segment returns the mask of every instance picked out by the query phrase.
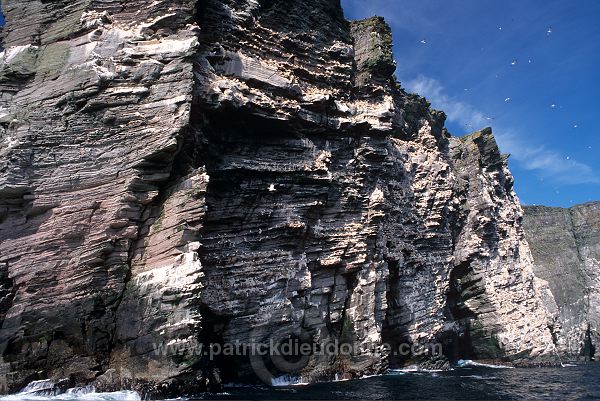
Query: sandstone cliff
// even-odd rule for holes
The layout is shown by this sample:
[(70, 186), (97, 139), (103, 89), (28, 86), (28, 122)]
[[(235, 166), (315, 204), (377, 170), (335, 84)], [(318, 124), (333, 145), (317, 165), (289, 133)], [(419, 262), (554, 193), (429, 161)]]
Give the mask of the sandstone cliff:
[[(0, 66), (0, 389), (10, 391), (35, 378), (63, 379), (105, 386), (157, 386), (175, 392), (180, 386), (199, 391), (209, 382), (287, 373), (250, 358), (220, 357), (213, 361), (195, 351), (198, 344), (259, 341), (291, 335), (319, 344), (335, 341), (354, 345), (356, 351), (343, 357), (313, 355), (298, 374), (312, 381), (382, 372), (389, 366), (416, 363), (440, 366), (463, 357), (542, 362), (556, 353), (556, 307), (545, 283), (534, 277), (532, 259), (521, 225), (522, 211), (513, 190), (513, 180), (489, 128), (464, 138), (452, 138), (444, 127), (445, 114), (431, 109), (425, 99), (406, 93), (394, 79), (390, 29), (380, 17), (351, 23), (345, 20), (338, 0), (182, 0), (170, 1), (90, 0), (68, 1), (12, 0), (1, 3), (7, 20)], [(444, 355), (392, 355), (382, 344), (422, 346), (441, 342)], [(155, 352), (158, 346), (179, 346), (177, 354)]]
[(594, 358), (594, 352), (599, 349), (600, 341), (600, 203), (589, 203), (568, 209), (533, 206), (525, 207), (525, 216), (524, 223), (527, 238), (531, 246), (535, 261), (534, 269), (537, 276), (548, 281), (559, 308), (562, 331), (560, 348), (572, 359), (588, 360)]

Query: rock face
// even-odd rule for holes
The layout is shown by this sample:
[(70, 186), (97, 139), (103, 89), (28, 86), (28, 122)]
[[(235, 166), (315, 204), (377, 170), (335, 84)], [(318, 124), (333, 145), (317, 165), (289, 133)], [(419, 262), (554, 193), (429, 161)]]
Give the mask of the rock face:
[[(444, 127), (445, 114), (432, 110), (425, 99), (406, 93), (395, 80), (390, 29), (381, 18), (347, 23), (337, 0), (252, 0), (156, 1), (94, 0), (41, 2), (41, 0), (2, 2), (7, 21), (0, 64), (0, 389), (10, 392), (32, 379), (69, 379), (77, 383), (94, 381), (101, 388), (130, 386), (168, 392), (199, 391), (222, 380), (241, 380), (258, 375), (263, 381), (287, 372), (315, 381), (383, 372), (389, 365), (421, 364), (440, 367), (460, 357), (528, 362), (549, 360), (556, 352), (556, 306), (546, 284), (534, 277), (532, 259), (521, 225), (522, 213), (505, 160), (488, 128), (461, 139), (451, 137)], [(313, 354), (293, 373), (260, 358), (233, 356), (208, 357), (199, 349), (207, 344), (260, 343), (288, 336), (313, 345), (350, 344), (353, 352), (333, 355)], [(416, 353), (434, 343), (443, 344), (443, 353)], [(400, 345), (411, 345), (410, 353), (393, 352)]]
[(525, 217), (524, 222), (527, 238), (531, 246), (535, 261), (534, 269), (537, 276), (548, 282), (560, 310), (560, 323), (562, 327), (561, 350), (571, 358), (588, 359), (594, 358), (594, 352), (600, 348), (600, 203), (589, 203), (568, 209), (533, 206), (525, 207)]
[[(203, 176), (200, 170), (179, 171), (175, 165), (176, 155), (181, 154), (184, 134), (188, 131), (193, 93), (193, 60), (198, 44), (193, 2), (94, 1), (2, 2), (7, 20), (4, 32), (5, 51), (0, 62), (2, 98), (0, 117), (2, 145), (0, 149), (0, 254), (3, 289), (1, 343), (0, 386), (13, 388), (42, 375), (86, 381), (107, 369), (132, 334), (142, 342), (146, 337), (144, 319), (151, 315), (156, 331), (176, 318), (171, 291), (182, 297), (196, 288), (199, 271), (193, 259), (195, 225), (203, 212), (202, 200), (194, 197), (202, 191)], [(147, 309), (148, 315), (127, 315), (127, 328), (119, 327), (124, 311), (132, 311), (130, 297), (138, 295), (141, 304), (147, 291), (161, 293)], [(158, 280), (158, 276), (178, 267), (186, 271), (184, 280)], [(169, 213), (163, 224), (152, 224), (163, 210)], [(170, 328), (178, 337), (194, 327)], [(171, 238), (159, 251), (155, 247), (161, 236)], [(179, 200), (168, 199), (173, 194), (186, 193)], [(131, 352), (144, 352), (142, 344)], [(154, 272), (157, 263), (163, 269)]]

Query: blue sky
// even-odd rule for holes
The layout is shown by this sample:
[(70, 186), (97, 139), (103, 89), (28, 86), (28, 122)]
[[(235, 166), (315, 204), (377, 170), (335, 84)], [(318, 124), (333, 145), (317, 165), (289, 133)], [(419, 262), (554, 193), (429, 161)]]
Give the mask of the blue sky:
[(523, 203), (565, 206), (600, 199), (600, 70), (600, 1), (594, 0), (367, 0), (341, 0), (347, 18), (356, 19), (377, 15), (384, 16), (393, 29), (397, 74), (404, 87), (427, 97), (435, 107), (446, 111), (449, 116), (447, 126), (454, 135), (461, 135), (489, 125), (493, 127), (502, 151), (511, 155), (510, 167), (516, 179), (516, 190)]

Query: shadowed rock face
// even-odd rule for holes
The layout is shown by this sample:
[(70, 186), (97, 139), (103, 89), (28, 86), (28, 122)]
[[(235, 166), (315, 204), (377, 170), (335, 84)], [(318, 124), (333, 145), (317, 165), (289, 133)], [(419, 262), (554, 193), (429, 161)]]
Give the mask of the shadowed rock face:
[[(290, 334), (312, 344), (338, 342), (353, 345), (353, 354), (337, 357), (313, 355), (296, 374), (311, 380), (327, 380), (339, 375), (354, 377), (383, 371), (390, 365), (413, 364), (444, 366), (453, 359), (466, 357), (529, 362), (549, 360), (556, 352), (556, 306), (546, 284), (533, 275), (531, 255), (521, 227), (522, 213), (508, 169), (489, 128), (458, 140), (444, 129), (445, 114), (432, 110), (425, 99), (404, 92), (393, 77), (390, 30), (381, 18), (348, 23), (337, 0), (283, 1), (140, 1), (102, 0), (42, 2), (33, 0), (2, 2), (7, 19), (0, 70), (0, 389), (10, 391), (35, 378), (68, 379), (77, 383), (94, 382), (99, 389), (130, 387), (168, 393), (203, 391), (207, 384), (287, 373), (245, 358), (221, 357), (211, 361), (198, 352), (198, 344), (278, 340)], [(426, 347), (441, 342), (443, 355), (389, 354), (383, 343)]]
[[(202, 214), (202, 200), (195, 199), (202, 191), (202, 170), (178, 170), (174, 162), (189, 126), (193, 83), (193, 57), (199, 40), (193, 24), (194, 2), (154, 2), (85, 1), (73, 2), (10, 1), (1, 3), (8, 22), (3, 33), (6, 50), (1, 57), (0, 152), (0, 283), (2, 328), (0, 332), (0, 385), (6, 390), (42, 376), (88, 381), (109, 368), (112, 356), (118, 357), (116, 343), (126, 343), (131, 335), (143, 340), (148, 336), (138, 323), (147, 317), (132, 313), (126, 318), (127, 327), (122, 327), (121, 311), (131, 311), (128, 292), (156, 291), (164, 302), (158, 313), (154, 304), (146, 309), (154, 318), (153, 328), (160, 330), (178, 315), (168, 309), (168, 291), (183, 295), (192, 290), (196, 271), (192, 254), (198, 214)], [(158, 264), (167, 271), (172, 264), (186, 270), (187, 280), (159, 280), (147, 272)], [(148, 234), (169, 237), (172, 241), (158, 250)], [(170, 212), (163, 225), (152, 225), (161, 209)], [(134, 288), (139, 273), (149, 282), (141, 288)], [(177, 201), (168, 199), (171, 194), (185, 192)], [(160, 366), (156, 371), (162, 380), (166, 375)], [(138, 345), (133, 354), (147, 351)], [(188, 214), (186, 207), (199, 206)]]
[(534, 269), (537, 275), (548, 282), (560, 311), (560, 322), (562, 326), (561, 349), (571, 357), (589, 360), (594, 357), (594, 352), (600, 345), (600, 228), (600, 203), (589, 203), (568, 209), (533, 206), (525, 207), (525, 217), (524, 222), (527, 238), (531, 246), (535, 261)]

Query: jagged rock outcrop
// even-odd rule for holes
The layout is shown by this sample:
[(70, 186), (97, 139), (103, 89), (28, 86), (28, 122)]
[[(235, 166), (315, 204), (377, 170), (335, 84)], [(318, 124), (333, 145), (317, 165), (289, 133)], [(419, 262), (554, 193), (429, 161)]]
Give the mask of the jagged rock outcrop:
[(535, 261), (534, 269), (537, 276), (548, 282), (559, 308), (559, 314), (562, 331), (560, 348), (570, 358), (589, 360), (600, 347), (600, 203), (595, 202), (577, 206), (569, 209), (538, 206), (526, 206), (524, 224), (528, 241), (531, 246)]
[[(346, 343), (355, 347), (350, 355), (312, 355), (296, 374), (311, 380), (327, 380), (339, 374), (352, 377), (383, 371), (391, 364), (419, 363), (440, 366), (459, 356), (527, 362), (547, 360), (555, 353), (552, 297), (544, 283), (533, 276), (531, 255), (521, 227), (521, 210), (507, 165), (488, 129), (457, 140), (444, 129), (445, 114), (432, 110), (425, 99), (404, 92), (393, 77), (390, 30), (381, 18), (348, 23), (337, 0), (284, 1), (266, 0), (142, 1), (102, 0), (41, 2), (33, 0), (2, 2), (7, 19), (0, 65), (0, 163), (0, 388), (6, 392), (36, 378), (69, 379), (79, 383), (93, 381), (102, 388), (130, 386), (168, 392), (204, 390), (207, 383), (289, 373), (256, 359), (222, 355), (213, 360), (198, 352), (201, 345), (278, 340), (291, 335), (311, 344)], [(425, 348), (436, 342), (444, 344), (444, 355), (390, 353), (384, 343)]]

